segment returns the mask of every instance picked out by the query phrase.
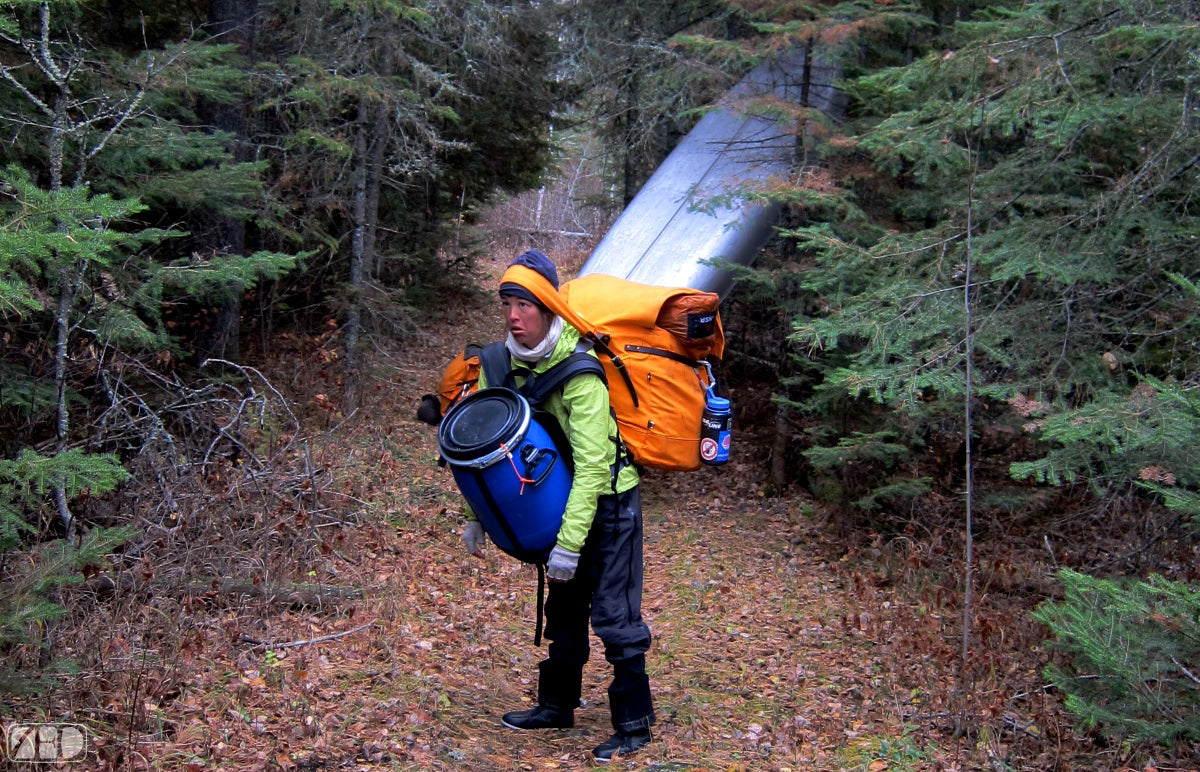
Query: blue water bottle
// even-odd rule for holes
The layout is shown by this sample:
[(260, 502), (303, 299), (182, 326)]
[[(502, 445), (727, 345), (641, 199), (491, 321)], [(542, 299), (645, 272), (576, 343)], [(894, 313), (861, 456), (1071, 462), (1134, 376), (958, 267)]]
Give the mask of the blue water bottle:
[(732, 415), (730, 402), (727, 398), (716, 396), (713, 390), (710, 386), (707, 390), (706, 402), (702, 417), (700, 448), (701, 459), (705, 464), (720, 465), (729, 461)]

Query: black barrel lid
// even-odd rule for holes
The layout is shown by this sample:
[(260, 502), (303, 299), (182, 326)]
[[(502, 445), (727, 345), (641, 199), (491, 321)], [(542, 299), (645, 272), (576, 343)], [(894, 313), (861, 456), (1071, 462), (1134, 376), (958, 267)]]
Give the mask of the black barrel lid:
[(438, 431), (440, 451), (447, 460), (465, 462), (477, 460), (520, 438), (529, 419), (530, 409), (528, 403), (513, 390), (501, 387), (490, 387), (471, 394), (453, 406), (441, 421)]

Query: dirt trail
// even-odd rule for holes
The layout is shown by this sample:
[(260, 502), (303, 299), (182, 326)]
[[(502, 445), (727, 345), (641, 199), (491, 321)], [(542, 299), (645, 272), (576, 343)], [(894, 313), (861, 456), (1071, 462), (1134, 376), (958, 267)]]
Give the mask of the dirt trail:
[[(412, 468), (409, 499), (422, 502), (400, 523), (364, 527), (354, 548), (362, 571), (354, 580), (371, 591), (351, 617), (295, 619), (297, 641), (372, 621), (371, 627), (336, 641), (303, 647), (266, 667), (242, 657), (228, 665), (252, 686), (224, 711), (266, 715), (276, 763), (304, 768), (415, 769), (564, 769), (587, 767), (587, 750), (610, 734), (606, 696), (608, 671), (598, 640), (585, 677), (584, 702), (572, 731), (525, 734), (501, 728), (499, 714), (526, 704), (535, 696), (536, 664), (545, 652), (532, 646), (536, 585), (534, 571), (491, 548), (485, 561), (467, 556), (457, 538), (456, 504), (449, 475)], [(629, 761), (631, 769), (838, 769), (847, 764), (845, 749), (859, 741), (871, 756), (880, 736), (895, 737), (879, 662), (851, 614), (839, 573), (809, 547), (790, 502), (762, 499), (727, 483), (745, 475), (745, 467), (697, 472), (684, 481), (651, 474), (646, 481), (646, 615), (656, 638), (648, 659), (659, 715), (655, 742)], [(298, 727), (313, 736), (281, 739)], [(278, 680), (260, 684), (265, 669)]]
[[(369, 588), (369, 597), (346, 619), (311, 621), (312, 634), (372, 622), (371, 627), (333, 643), (299, 648), (276, 688), (256, 692), (265, 703), (257, 712), (280, 717), (279, 726), (264, 734), (278, 739), (273, 759), (307, 768), (569, 769), (587, 766), (587, 751), (610, 734), (606, 696), (608, 670), (597, 639), (585, 677), (584, 702), (572, 731), (523, 734), (502, 728), (497, 718), (535, 698), (537, 664), (545, 652), (533, 646), (536, 573), (493, 548), (483, 562), (465, 554), (458, 537), (460, 504), (450, 474), (434, 465), (434, 431), (412, 420), (412, 407), (431, 382), (431, 372), (469, 340), (489, 340), (498, 334), (486, 294), (470, 301), (482, 310), (475, 314), (447, 305), (441, 335), (396, 364), (393, 392), (381, 401), (373, 420), (386, 430), (342, 462), (344, 467), (380, 458), (378, 485), (400, 485), (390, 523), (371, 518), (337, 553), (349, 557), (338, 578)], [(630, 769), (863, 769), (884, 742), (903, 735), (886, 675), (861, 622), (873, 616), (849, 599), (846, 574), (816, 546), (820, 532), (806, 498), (766, 498), (761, 495), (762, 464), (753, 455), (765, 442), (746, 432), (735, 434), (735, 459), (728, 466), (686, 474), (649, 473), (643, 483), (646, 532), (645, 612), (655, 638), (648, 660), (659, 719), (655, 742), (627, 762)], [(309, 728), (310, 737), (288, 738), (289, 725)], [(499, 276), (499, 265), (485, 266), (484, 286)], [(300, 691), (304, 710), (280, 707)], [(305, 677), (298, 685), (288, 685), (288, 669)]]
[[(540, 649), (533, 647), (536, 572), (491, 547), (484, 561), (467, 555), (459, 539), (461, 504), (449, 472), (437, 466), (435, 431), (414, 419), (415, 406), (446, 360), (469, 340), (489, 341), (500, 333), (488, 290), (449, 303), (384, 358), (364, 410), (349, 419), (328, 418), (329, 430), (311, 434), (311, 463), (327, 474), (320, 501), (344, 510), (341, 521), (311, 526), (301, 511), (279, 510), (263, 528), (300, 534), (306, 576), (274, 579), (362, 590), (363, 597), (298, 608), (258, 598), (230, 603), (215, 595), (194, 603), (165, 598), (120, 620), (100, 605), (78, 634), (100, 650), (80, 681), (90, 693), (61, 696), (57, 715), (91, 715), (99, 758), (79, 769), (526, 770), (586, 768), (589, 749), (608, 736), (607, 667), (595, 642), (574, 730), (523, 734), (502, 728), (498, 716), (533, 700)], [(645, 613), (655, 638), (647, 659), (659, 718), (653, 743), (614, 769), (789, 770), (975, 769), (1021, 740), (998, 731), (970, 742), (952, 739), (946, 695), (952, 690), (957, 628), (951, 596), (930, 585), (902, 587), (905, 555), (876, 544), (845, 552), (803, 493), (781, 498), (763, 496), (765, 437), (735, 423), (733, 459), (727, 466), (685, 474), (648, 473), (643, 486), (646, 533)], [(321, 378), (291, 378), (297, 404), (320, 404)], [(1005, 671), (993, 668), (1016, 691), (1037, 673)], [(493, 286), (501, 267), (485, 264), (481, 286)], [(995, 725), (1031, 726), (1029, 717), (1004, 715)], [(252, 576), (273, 564), (266, 553), (246, 570)], [(259, 494), (255, 480), (243, 483), (248, 501)], [(1046, 758), (1031, 768), (1053, 769), (1057, 762)], [(996, 702), (981, 689), (979, 703)]]

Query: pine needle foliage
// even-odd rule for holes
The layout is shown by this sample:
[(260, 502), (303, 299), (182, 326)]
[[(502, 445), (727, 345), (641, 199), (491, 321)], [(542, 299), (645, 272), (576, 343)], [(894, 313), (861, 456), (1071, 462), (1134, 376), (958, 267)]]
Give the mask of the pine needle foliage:
[(57, 539), (42, 543), (22, 554), (20, 561), (11, 560), (12, 553), (6, 548), (0, 550), (0, 567), (4, 580), (0, 585), (0, 648), (7, 650), (20, 646), (39, 652), (38, 660), (49, 664), (36, 671), (18, 668), (11, 657), (0, 668), (0, 692), (8, 694), (35, 693), (51, 685), (48, 675), (72, 670), (72, 662), (51, 649), (46, 631), (51, 624), (69, 614), (69, 610), (62, 600), (62, 593), (68, 587), (80, 584), (86, 575), (108, 565), (107, 557), (133, 536), (133, 528), (93, 528), (78, 541)]
[(50, 456), (43, 455), (26, 448), (13, 459), (0, 459), (0, 551), (14, 550), (51, 519), (47, 495), (60, 486), (71, 499), (84, 492), (99, 495), (112, 490), (129, 476), (116, 457), (110, 454), (89, 454), (76, 447)]
[(1132, 481), (1159, 485), (1158, 490), (1178, 486), (1185, 491), (1196, 489), (1200, 482), (1200, 395), (1174, 384), (1147, 377), (1129, 393), (1104, 392), (1075, 410), (1056, 413), (1036, 422), (1036, 430), (1053, 445), (1041, 459), (1011, 465), (1014, 476), (1057, 485), (1084, 481), (1100, 492)]
[(1065, 569), (1058, 574), (1066, 592), (1062, 601), (1044, 602), (1034, 612), (1035, 618), (1046, 624), (1055, 635), (1050, 646), (1071, 655), (1070, 665), (1047, 667), (1046, 676), (1068, 695), (1066, 705), (1086, 728), (1102, 727), (1110, 733), (1135, 739), (1169, 743), (1178, 740), (1200, 741), (1200, 588), (1154, 576), (1146, 580), (1129, 581), (1102, 579)]
[[(966, 350), (964, 291), (977, 311), (972, 343), (977, 391), (998, 421), (1029, 434), (1043, 455), (1012, 467), (1014, 476), (1057, 485), (1086, 480), (1098, 492), (1129, 489), (1148, 468), (1169, 475), (1188, 491), (1194, 460), (1185, 447), (1197, 420), (1185, 397), (1200, 381), (1194, 285), (1199, 277), (1196, 158), (1200, 158), (1200, 115), (1196, 109), (1200, 26), (1194, 4), (1162, 0), (1134, 0), (1118, 4), (1091, 2), (990, 3), (968, 8), (960, 21), (942, 19), (937, 6), (914, 4), (859, 25), (860, 54), (846, 65), (851, 120), (819, 147), (838, 185), (818, 191), (829, 203), (803, 203), (798, 225), (787, 232), (805, 260), (804, 288), (822, 300), (794, 317), (793, 340), (823, 375), (806, 408), (819, 416), (837, 396), (870, 399), (895, 417), (850, 427), (865, 432), (906, 426), (914, 451), (929, 426), (960, 433)], [(969, 221), (971, 225), (972, 283), (964, 287)], [(903, 39), (911, 61), (882, 53)], [(845, 212), (833, 221), (821, 213)]]
[[(898, 438), (893, 430), (870, 433), (856, 432), (842, 439), (834, 447), (818, 446), (805, 450), (803, 454), (817, 473), (838, 477), (844, 496), (853, 497), (852, 505), (863, 510), (876, 510), (888, 505), (911, 500), (930, 491), (929, 480), (924, 478), (913, 479), (905, 475), (899, 467), (911, 452), (907, 445), (894, 441)], [(852, 469), (871, 470), (864, 476), (871, 478), (865, 493), (849, 479), (845, 472)]]
[[(0, 459), (0, 649), (18, 645), (47, 647), (42, 631), (69, 611), (59, 598), (61, 588), (81, 582), (88, 568), (106, 565), (105, 556), (133, 534), (131, 529), (92, 529), (78, 541), (59, 538), (46, 541), (44, 531), (55, 516), (50, 499), (52, 492), (60, 488), (71, 500), (83, 493), (102, 495), (130, 477), (117, 458), (109, 454), (91, 454), (76, 448), (48, 456), (26, 449), (12, 459)], [(38, 680), (0, 669), (0, 691), (10, 693), (35, 690)], [(47, 648), (44, 653), (53, 661), (53, 653)]]
[[(818, 467), (877, 470), (884, 436), (891, 466), (919, 484), (920, 457), (933, 433), (966, 441), (962, 406), (968, 398), (985, 410), (988, 423), (1025, 439), (1026, 456), (1007, 455), (1015, 479), (1048, 486), (1088, 486), (1098, 498), (1138, 491), (1137, 505), (1162, 504), (1195, 521), (1200, 508), (1197, 450), (1200, 445), (1200, 350), (1197, 346), (1200, 126), (1200, 9), (1178, 0), (1129, 0), (1117, 3), (1048, 1), (964, 5), (954, 20), (935, 2), (898, 7), (859, 26), (857, 56), (846, 60), (849, 121), (818, 148), (836, 184), (818, 191), (829, 203), (804, 202), (787, 233), (801, 257), (803, 288), (817, 298), (793, 317), (793, 341), (821, 378), (800, 406), (829, 426), (805, 455)], [(1049, 673), (1083, 723), (1109, 733), (1162, 742), (1197, 739), (1200, 694), (1199, 596), (1194, 586), (1161, 578), (1109, 580), (1064, 571), (1065, 600), (1038, 610), (1071, 661)], [(894, 495), (895, 476), (875, 475), (877, 493)], [(881, 499), (857, 494), (850, 500), (863, 508)], [(975, 386), (969, 395), (965, 376), (969, 354)], [(967, 304), (974, 319), (968, 349)]]
[(156, 229), (123, 230), (120, 226), (146, 207), (134, 199), (118, 199), (106, 194), (94, 195), (87, 185), (50, 191), (36, 184), (25, 170), (12, 165), (0, 173), (0, 181), (11, 194), (0, 206), (4, 238), (0, 240), (0, 265), (20, 291), (12, 296), (12, 308), (33, 317), (47, 319), (60, 311), (55, 305), (65, 279), (87, 290), (75, 293), (76, 302), (71, 310), (73, 320), (97, 332), (104, 331), (103, 343), (116, 345), (135, 344), (147, 348), (164, 347), (168, 342), (155, 323), (161, 307), (138, 301), (136, 290), (142, 276), (128, 272), (125, 264), (141, 247), (161, 241), (168, 234)]
[[(6, 278), (3, 297), (9, 340), (51, 339), (54, 328), (68, 329), (95, 359), (96, 352), (122, 351), (132, 354), (171, 348), (172, 342), (162, 322), (162, 286), (173, 284), (198, 294), (210, 283), (249, 279), (253, 272), (266, 273), (291, 264), (273, 256), (226, 263), (224, 272), (206, 264), (170, 273), (146, 258), (146, 249), (162, 243), (167, 233), (140, 225), (133, 219), (146, 208), (138, 200), (95, 193), (86, 185), (48, 190), (37, 184), (26, 170), (12, 165), (0, 172), (5, 195), (0, 202), (0, 266)], [(84, 446), (103, 447), (106, 437), (73, 434), (63, 414), (87, 403), (82, 391), (96, 386), (65, 360), (60, 393), (54, 381), (43, 377), (44, 364), (9, 347), (0, 371), (0, 410), (25, 417), (26, 423), (49, 435), (45, 427), (55, 423), (58, 452), (42, 453), (12, 441), (11, 456), (0, 460), (0, 646), (42, 644), (39, 632), (67, 611), (56, 596), (60, 587), (80, 580), (83, 566), (102, 564), (104, 551), (129, 535), (122, 531), (90, 530), (80, 540), (55, 538), (66, 504), (84, 495), (101, 497), (130, 477), (117, 455), (85, 451)], [(0, 689), (11, 689), (21, 682), (0, 676)], [(95, 380), (105, 384), (106, 374), (101, 370)], [(69, 533), (76, 528), (73, 518), (66, 525)]]

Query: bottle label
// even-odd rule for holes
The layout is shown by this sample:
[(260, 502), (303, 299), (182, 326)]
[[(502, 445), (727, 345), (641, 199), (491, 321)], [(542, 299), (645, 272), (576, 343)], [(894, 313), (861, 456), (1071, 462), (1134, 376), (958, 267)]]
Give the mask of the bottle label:
[(716, 465), (728, 462), (731, 440), (731, 422), (732, 416), (728, 413), (716, 414), (707, 410), (702, 414), (701, 429), (700, 452), (701, 459), (705, 464)]

